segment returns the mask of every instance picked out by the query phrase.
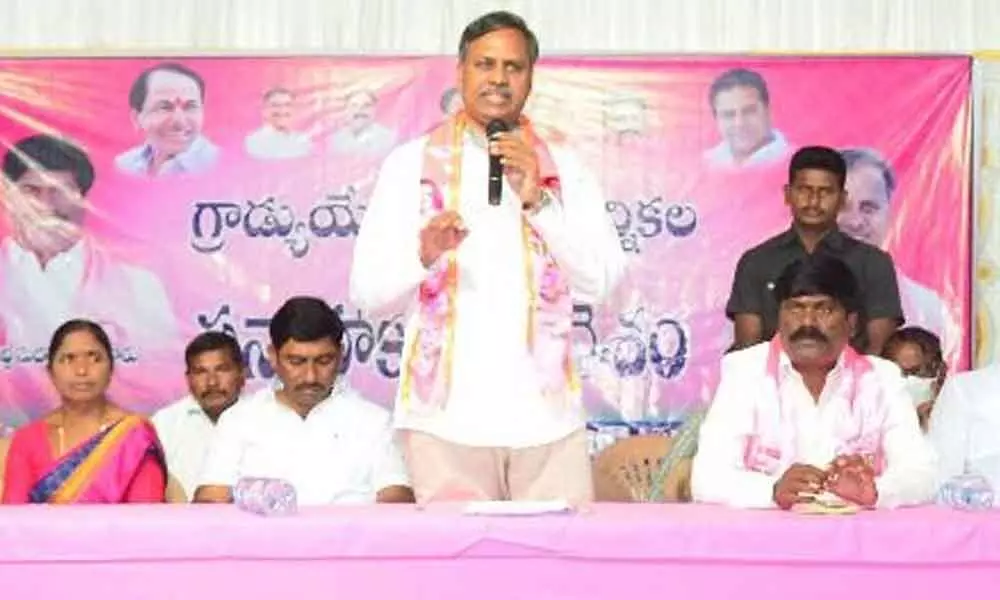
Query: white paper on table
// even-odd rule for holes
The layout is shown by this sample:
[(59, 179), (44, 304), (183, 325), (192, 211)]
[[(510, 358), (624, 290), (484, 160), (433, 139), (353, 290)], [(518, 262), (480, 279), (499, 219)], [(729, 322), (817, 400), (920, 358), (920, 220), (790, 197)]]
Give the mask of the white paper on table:
[(806, 493), (800, 494), (800, 497), (806, 497), (810, 498), (812, 502), (818, 504), (831, 508), (843, 508), (855, 505), (828, 491), (824, 491), (818, 494), (808, 494)]
[(563, 500), (554, 500), (550, 501), (477, 501), (466, 503), (463, 508), (463, 514), (470, 515), (491, 515), (524, 516), (568, 513), (573, 511), (572, 505)]

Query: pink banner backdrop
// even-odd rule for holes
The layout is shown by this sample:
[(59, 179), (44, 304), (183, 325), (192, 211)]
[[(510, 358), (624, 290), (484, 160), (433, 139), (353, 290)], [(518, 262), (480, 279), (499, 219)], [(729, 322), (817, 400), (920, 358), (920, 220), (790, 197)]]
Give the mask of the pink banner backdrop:
[[(25, 215), (17, 209), (15, 182), (5, 182), (1, 278), (0, 419), (15, 425), (55, 407), (56, 399), (44, 369), (45, 349), (53, 329), (66, 318), (86, 315), (106, 325), (116, 347), (115, 399), (126, 406), (149, 412), (184, 393), (182, 347), (192, 336), (208, 328), (231, 331), (243, 345), (255, 388), (272, 377), (266, 358), (268, 316), (291, 294), (316, 294), (338, 307), (349, 329), (344, 369), (353, 384), (378, 401), (390, 403), (399, 372), (402, 331), (400, 318), (372, 319), (345, 303), (352, 246), (379, 163), (392, 148), (425, 132), (459, 102), (447, 92), (454, 81), (454, 58), (248, 58), (173, 58), (204, 79), (204, 106), (187, 106), (182, 93), (167, 99), (165, 114), (135, 115), (128, 102), (130, 87), (142, 70), (164, 61), (157, 59), (53, 59), (0, 61), (0, 140), (4, 151), (23, 138), (40, 132), (65, 136), (85, 150), (97, 171), (80, 243), (40, 268), (31, 248), (23, 248), (11, 233)], [(606, 188), (607, 208), (632, 263), (628, 281), (609, 308), (577, 306), (578, 356), (585, 382), (587, 406), (595, 421), (654, 422), (674, 419), (709, 399), (721, 355), (731, 342), (731, 326), (723, 313), (739, 253), (789, 226), (789, 215), (782, 198), (789, 155), (802, 144), (872, 149), (893, 171), (875, 176), (883, 197), (862, 201), (862, 174), (848, 181), (861, 207), (843, 222), (844, 229), (883, 245), (896, 259), (908, 320), (943, 333), (952, 366), (968, 363), (969, 282), (968, 117), (970, 62), (965, 58), (729, 58), (553, 59), (540, 64), (527, 112), (553, 143), (566, 142), (590, 163)], [(187, 173), (141, 174), (141, 147), (151, 135), (188, 147)], [(714, 111), (709, 93), (713, 80), (737, 66), (755, 72), (766, 82), (769, 103), (753, 106), (760, 93), (718, 95)], [(746, 163), (731, 165), (728, 149), (756, 138), (768, 142)], [(276, 114), (293, 133), (276, 137), (261, 129)]]

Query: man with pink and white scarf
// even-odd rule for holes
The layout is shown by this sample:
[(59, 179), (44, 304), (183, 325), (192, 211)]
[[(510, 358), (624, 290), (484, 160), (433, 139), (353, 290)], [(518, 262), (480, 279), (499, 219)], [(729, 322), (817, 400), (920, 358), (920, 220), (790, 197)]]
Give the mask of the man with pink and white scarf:
[[(695, 500), (744, 507), (778, 507), (786, 509), (826, 498), (865, 508), (886, 508), (929, 501), (934, 491), (934, 456), (923, 438), (897, 366), (886, 360), (856, 353), (847, 343), (857, 323), (859, 287), (850, 269), (842, 261), (822, 252), (790, 264), (775, 282), (773, 291), (779, 304), (779, 330), (773, 339), (727, 355), (723, 360), (720, 384), (700, 433), (699, 450), (693, 464), (692, 493)], [(806, 175), (829, 175), (818, 171)]]
[[(419, 138), (392, 151), (381, 168), (355, 247), (350, 286), (353, 304), (371, 314), (405, 314), (406, 330), (394, 422), (402, 437), (411, 480), (418, 502), (491, 500), (588, 502), (592, 491), (581, 387), (571, 352), (573, 302), (599, 303), (609, 296), (624, 272), (625, 260), (596, 179), (565, 147), (521, 114), (531, 90), (533, 69), (538, 56), (538, 40), (519, 16), (495, 11), (471, 22), (462, 35), (456, 72), (463, 108)], [(488, 202), (489, 158), (498, 158), (503, 170), (499, 203)], [(493, 121), (499, 121), (507, 131), (486, 133)]]

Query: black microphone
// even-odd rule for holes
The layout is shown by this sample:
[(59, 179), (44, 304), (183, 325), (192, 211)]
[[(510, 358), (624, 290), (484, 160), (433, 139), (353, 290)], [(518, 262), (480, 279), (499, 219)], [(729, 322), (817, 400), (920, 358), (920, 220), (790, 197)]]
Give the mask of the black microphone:
[[(488, 195), (488, 201), (491, 206), (499, 206), (501, 201), (503, 177), (503, 169), (500, 156), (490, 154), (489, 158)], [(508, 131), (508, 126), (503, 120), (495, 119), (488, 123), (486, 128), (487, 142), (491, 141), (496, 134)]]

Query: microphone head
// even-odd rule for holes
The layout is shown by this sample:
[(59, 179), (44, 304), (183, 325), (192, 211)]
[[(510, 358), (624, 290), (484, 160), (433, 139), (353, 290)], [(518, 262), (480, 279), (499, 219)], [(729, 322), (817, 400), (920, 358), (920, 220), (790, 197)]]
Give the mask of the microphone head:
[(493, 119), (486, 125), (486, 133), (488, 138), (492, 138), (496, 134), (505, 132), (509, 130), (509, 128), (506, 122), (500, 119)]

